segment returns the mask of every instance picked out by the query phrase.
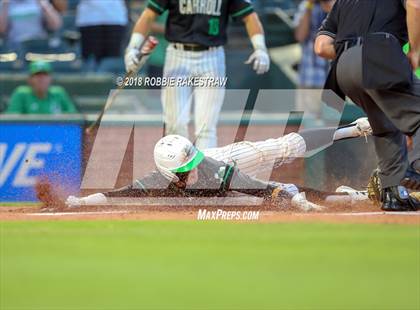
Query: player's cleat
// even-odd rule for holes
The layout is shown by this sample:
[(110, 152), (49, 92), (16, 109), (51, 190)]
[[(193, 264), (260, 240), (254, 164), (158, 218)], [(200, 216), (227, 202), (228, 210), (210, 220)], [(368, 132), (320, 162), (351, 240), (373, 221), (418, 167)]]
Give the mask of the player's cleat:
[(368, 120), (366, 117), (362, 117), (351, 123), (343, 126), (340, 126), (336, 131), (334, 135), (334, 139), (335, 141), (345, 139), (360, 137), (364, 136), (365, 137), (372, 135), (372, 129)]
[(348, 186), (339, 186), (336, 190), (337, 193), (347, 193), (350, 197), (352, 201), (353, 202), (364, 201), (369, 200), (369, 196), (367, 191), (360, 191), (355, 189)]
[(407, 170), (406, 174), (401, 182), (401, 185), (413, 190), (420, 190), (420, 174), (412, 168), (411, 167)]
[(303, 192), (295, 195), (293, 197), (291, 201), (292, 206), (293, 206), (301, 210), (306, 212), (311, 211), (320, 211), (324, 209), (325, 207), (316, 204), (311, 202), (306, 199), (306, 194)]
[(402, 186), (393, 186), (383, 190), (381, 195), (382, 205), (381, 210), (391, 212), (402, 211), (416, 211), (420, 210), (420, 201), (410, 196), (406, 188)]
[(367, 117), (362, 117), (351, 123), (351, 125), (354, 125), (357, 132), (359, 136), (363, 136), (366, 137), (372, 135), (372, 129)]

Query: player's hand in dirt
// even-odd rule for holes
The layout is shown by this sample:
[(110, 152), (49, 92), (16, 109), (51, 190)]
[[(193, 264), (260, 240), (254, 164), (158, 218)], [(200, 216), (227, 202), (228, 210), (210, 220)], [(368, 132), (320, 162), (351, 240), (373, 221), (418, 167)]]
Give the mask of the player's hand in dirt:
[(72, 208), (76, 208), (81, 206), (84, 205), (84, 202), (82, 198), (79, 198), (74, 196), (70, 196), (66, 199), (65, 204), (66, 206)]
[(260, 49), (256, 49), (250, 56), (246, 62), (244, 63), (247, 64), (253, 64), (253, 69), (258, 75), (263, 74), (269, 71), (270, 65), (270, 59), (268, 54), (266, 50)]
[(107, 203), (107, 200), (106, 196), (102, 193), (94, 193), (96, 194), (87, 195), (89, 196), (79, 198), (74, 196), (69, 196), (65, 202), (66, 206), (71, 208), (75, 208), (80, 207), (84, 205), (102, 205)]

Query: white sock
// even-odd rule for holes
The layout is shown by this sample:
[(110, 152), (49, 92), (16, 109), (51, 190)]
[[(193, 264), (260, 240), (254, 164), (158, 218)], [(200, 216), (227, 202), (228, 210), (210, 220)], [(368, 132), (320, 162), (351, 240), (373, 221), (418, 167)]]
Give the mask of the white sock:
[(84, 204), (89, 205), (95, 205), (106, 204), (107, 202), (107, 197), (102, 193), (96, 193), (82, 198)]
[(360, 135), (358, 130), (357, 129), (356, 125), (355, 125), (347, 127), (339, 128), (335, 131), (333, 138), (334, 140), (335, 141), (343, 139), (355, 137), (359, 137)]

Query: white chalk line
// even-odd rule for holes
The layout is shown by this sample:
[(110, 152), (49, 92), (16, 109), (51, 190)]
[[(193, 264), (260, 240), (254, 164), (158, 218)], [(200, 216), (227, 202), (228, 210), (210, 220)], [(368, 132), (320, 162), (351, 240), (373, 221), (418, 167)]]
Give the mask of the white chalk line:
[[(354, 213), (294, 213), (290, 215), (299, 216), (314, 216), (312, 215), (320, 216), (318, 215), (325, 216), (361, 216), (359, 217), (368, 216), (376, 216), (380, 215), (393, 216), (420, 216), (420, 212), (356, 212)], [(26, 215), (35, 216), (69, 216), (102, 215), (125, 214), (141, 214), (141, 212), (137, 212), (125, 210), (126, 211), (103, 211), (81, 212), (56, 212), (34, 213), (26, 213)], [(173, 211), (176, 212), (176, 210)]]
[(344, 213), (311, 213), (314, 214), (326, 215), (335, 216), (368, 216), (387, 215), (394, 215), (413, 216), (420, 216), (420, 212), (411, 211), (409, 212), (358, 212), (350, 213), (352, 212)]
[(74, 211), (76, 212), (55, 212), (35, 213), (27, 213), (27, 215), (34, 216), (69, 216), (88, 215), (98, 215), (117, 214), (127, 214), (134, 213), (131, 211), (104, 211), (80, 212)]

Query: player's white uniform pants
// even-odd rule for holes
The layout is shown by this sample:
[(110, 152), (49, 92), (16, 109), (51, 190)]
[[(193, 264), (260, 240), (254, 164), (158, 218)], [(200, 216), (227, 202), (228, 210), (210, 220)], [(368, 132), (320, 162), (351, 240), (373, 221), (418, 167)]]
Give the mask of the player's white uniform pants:
[[(302, 157), (306, 151), (306, 144), (302, 136), (296, 133), (292, 133), (276, 139), (270, 139), (263, 141), (254, 142), (244, 141), (228, 145), (223, 147), (206, 149), (203, 151), (205, 155), (219, 161), (231, 164), (235, 163), (239, 170), (252, 177), (265, 172), (271, 173), (273, 167), (292, 162), (295, 158)], [(286, 190), (295, 195), (298, 190), (296, 186), (292, 184), (282, 184)]]
[[(166, 134), (177, 134), (188, 137), (188, 124), (190, 120), (191, 105), (194, 100), (195, 105), (194, 109), (195, 131), (196, 144), (198, 148), (203, 149), (209, 148), (217, 146), (217, 134), (216, 130), (220, 112), (223, 103), (225, 91), (224, 87), (202, 87), (178, 86), (174, 87), (167, 87), (162, 90), (162, 101), (166, 130)], [(186, 78), (193, 77), (204, 77), (225, 78), (225, 56), (223, 47), (210, 48), (209, 50), (199, 52), (176, 49), (173, 44), (169, 44), (166, 55), (166, 59), (164, 67), (164, 77)]]

